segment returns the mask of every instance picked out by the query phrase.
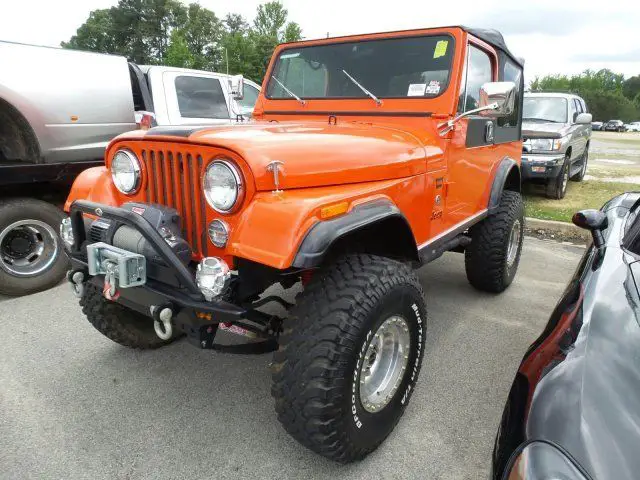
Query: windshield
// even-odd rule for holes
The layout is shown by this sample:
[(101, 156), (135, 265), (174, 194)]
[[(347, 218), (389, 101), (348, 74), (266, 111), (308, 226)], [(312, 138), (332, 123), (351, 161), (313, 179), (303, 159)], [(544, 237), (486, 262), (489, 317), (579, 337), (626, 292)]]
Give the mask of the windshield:
[(409, 37), (366, 41), (339, 43), (288, 49), (282, 51), (277, 59), (267, 87), (266, 97), (270, 99), (296, 99), (363, 98), (379, 99), (416, 97), (431, 98), (441, 95), (448, 86), (453, 53), (453, 39), (445, 35), (435, 36)]
[(525, 97), (523, 108), (523, 120), (552, 122), (561, 123), (567, 123), (567, 99), (559, 97)]

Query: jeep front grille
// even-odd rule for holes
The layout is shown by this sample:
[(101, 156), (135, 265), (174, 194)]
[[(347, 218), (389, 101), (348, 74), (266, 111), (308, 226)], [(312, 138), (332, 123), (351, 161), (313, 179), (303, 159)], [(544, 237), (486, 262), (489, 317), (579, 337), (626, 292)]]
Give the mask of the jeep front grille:
[(145, 198), (148, 203), (155, 203), (175, 208), (181, 217), (182, 221), (181, 227), (184, 238), (188, 241), (195, 255), (200, 256), (207, 256), (207, 237), (205, 203), (202, 192), (201, 179), (203, 164), (202, 156), (173, 150), (142, 150), (141, 155), (148, 175), (145, 193)]

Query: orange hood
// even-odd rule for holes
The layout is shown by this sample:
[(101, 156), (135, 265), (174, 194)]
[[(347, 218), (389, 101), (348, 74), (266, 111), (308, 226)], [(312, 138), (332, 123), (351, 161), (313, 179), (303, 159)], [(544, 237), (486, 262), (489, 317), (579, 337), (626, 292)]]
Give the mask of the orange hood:
[(424, 145), (412, 134), (392, 127), (353, 122), (337, 125), (311, 121), (300, 123), (280, 123), (256, 122), (198, 129), (188, 136), (189, 141), (229, 149), (242, 156), (251, 168), (258, 191), (274, 190), (274, 175), (267, 170), (267, 165), (274, 161), (283, 162), (280, 178), (280, 189), (287, 189), (312, 187), (410, 177), (426, 172), (426, 158), (442, 156), (442, 149), (435, 145)]

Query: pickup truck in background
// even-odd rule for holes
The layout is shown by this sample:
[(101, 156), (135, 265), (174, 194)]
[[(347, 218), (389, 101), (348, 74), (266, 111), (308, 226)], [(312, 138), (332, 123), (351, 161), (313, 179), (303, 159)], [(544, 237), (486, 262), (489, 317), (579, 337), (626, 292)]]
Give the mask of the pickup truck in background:
[(209, 125), (241, 121), (250, 116), (260, 89), (258, 84), (244, 80), (244, 97), (237, 101), (231, 93), (231, 75), (159, 66), (138, 66), (119, 56), (28, 45), (0, 41), (0, 186), (0, 294), (21, 295), (49, 288), (59, 282), (67, 270), (68, 261), (58, 238), (58, 227), (63, 216), (60, 208), (76, 175), (88, 167), (102, 165), (105, 148), (111, 139), (120, 134), (143, 126), (182, 125)]

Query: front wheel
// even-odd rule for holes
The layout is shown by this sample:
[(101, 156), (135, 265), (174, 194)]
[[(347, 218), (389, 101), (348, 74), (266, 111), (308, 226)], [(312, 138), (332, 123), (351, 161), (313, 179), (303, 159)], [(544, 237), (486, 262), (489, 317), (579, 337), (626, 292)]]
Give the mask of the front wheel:
[(43, 201), (27, 198), (0, 200), (0, 294), (11, 295), (24, 295), (51, 288), (60, 282), (68, 269), (69, 262), (58, 235), (59, 226), (64, 216), (63, 212), (54, 206)]
[(568, 155), (564, 162), (561, 170), (557, 177), (550, 179), (549, 180), (546, 187), (546, 194), (548, 198), (556, 199), (559, 200), (564, 198), (566, 194), (570, 175), (570, 160)]
[(417, 381), (423, 357), (426, 334), (426, 308), (420, 283), (409, 267), (402, 263), (381, 257), (358, 254), (346, 256), (317, 272), (298, 299), (297, 304), (284, 324), (284, 331), (280, 338), (280, 349), (274, 354), (272, 391), (279, 420), (287, 431), (304, 446), (325, 457), (343, 463), (361, 459), (380, 445), (393, 429), (404, 412)]
[(504, 191), (497, 209), (480, 223), (475, 225), (470, 229), (471, 243), (465, 250), (465, 266), (467, 277), (472, 286), (480, 290), (495, 293), (499, 293), (505, 290), (512, 282), (517, 271), (521, 254), (524, 230), (524, 207), (521, 194), (513, 191)]

